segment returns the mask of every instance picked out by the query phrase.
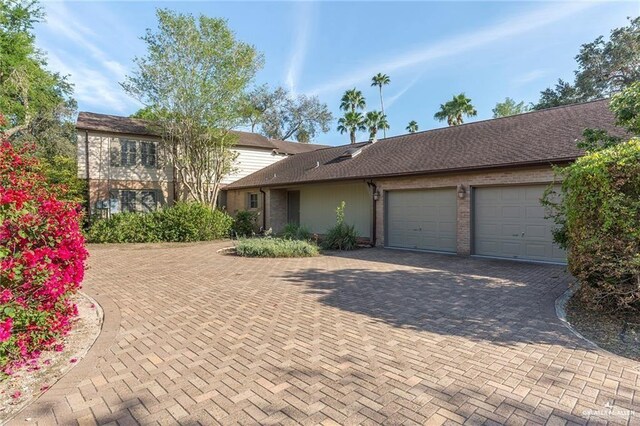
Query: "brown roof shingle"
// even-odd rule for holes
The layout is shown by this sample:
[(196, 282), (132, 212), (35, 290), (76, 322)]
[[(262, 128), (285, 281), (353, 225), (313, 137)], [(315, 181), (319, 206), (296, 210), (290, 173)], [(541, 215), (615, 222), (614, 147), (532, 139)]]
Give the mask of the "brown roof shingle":
[(243, 178), (229, 185), (227, 189), (285, 185), (310, 182), (354, 179), (387, 176), (423, 174), (533, 164), (554, 163), (573, 160), (584, 153), (576, 147), (576, 140), (580, 138), (585, 128), (602, 128), (621, 135), (622, 131), (614, 126), (614, 117), (608, 106), (608, 99), (554, 108), (495, 119), (387, 138), (372, 144), (362, 143), (357, 145), (363, 148), (360, 154), (352, 158), (340, 158), (350, 145), (322, 149), (290, 157)]
[[(80, 130), (96, 131), (110, 133), (158, 137), (158, 133), (154, 131), (149, 122), (145, 120), (119, 116), (86, 112), (80, 112), (77, 119), (76, 128)], [(295, 142), (274, 140), (259, 134), (240, 131), (234, 131), (239, 137), (236, 146), (260, 149), (265, 149), (274, 150), (280, 153), (289, 155), (312, 151), (321, 148), (327, 147), (326, 145), (312, 144), (303, 144)]]

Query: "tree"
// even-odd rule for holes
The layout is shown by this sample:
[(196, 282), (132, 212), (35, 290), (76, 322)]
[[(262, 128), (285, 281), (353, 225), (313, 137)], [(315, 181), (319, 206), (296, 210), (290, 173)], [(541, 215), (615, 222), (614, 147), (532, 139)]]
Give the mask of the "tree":
[(73, 87), (65, 77), (47, 70), (46, 54), (35, 47), (34, 24), (44, 19), (44, 14), (38, 2), (5, 1), (0, 3), (0, 111), (2, 115), (0, 122), (0, 132), (14, 145), (33, 145), (37, 156), (42, 159), (46, 174), (49, 183), (61, 183), (68, 187), (67, 197), (78, 202), (84, 194), (84, 183), (77, 178), (76, 143), (76, 133), (73, 119), (76, 109), (76, 103), (72, 96)]
[(47, 62), (44, 53), (35, 47), (35, 36), (32, 31), (34, 23), (44, 20), (44, 13), (37, 2), (4, 1), (0, 3), (0, 110), (4, 117), (4, 124), (0, 126), (0, 131), (13, 142), (28, 142), (36, 144), (40, 156), (43, 148), (48, 155), (73, 155), (75, 148), (72, 142), (73, 130), (70, 119), (75, 112), (76, 103), (71, 97), (73, 88), (66, 78), (46, 69)]
[[(640, 81), (630, 85), (619, 93), (615, 94), (612, 98), (610, 104), (610, 108), (615, 117), (615, 124), (625, 129), (631, 135), (636, 137), (640, 136)], [(621, 143), (623, 139), (618, 136), (610, 135), (606, 130), (586, 128), (583, 132), (583, 139), (578, 141), (578, 147), (590, 152), (605, 149)]]
[(370, 133), (369, 139), (373, 141), (376, 140), (378, 130), (384, 130), (389, 128), (389, 125), (387, 121), (386, 115), (379, 111), (371, 111), (366, 113), (365, 118), (365, 126)]
[(406, 128), (406, 130), (410, 133), (414, 133), (418, 131), (419, 129), (418, 123), (414, 120), (411, 120)]
[(554, 89), (549, 88), (542, 92), (540, 100), (533, 109), (541, 109), (578, 102), (583, 102), (609, 96), (622, 90), (632, 83), (640, 80), (640, 17), (628, 20), (630, 25), (612, 30), (609, 40), (605, 40), (603, 36), (596, 38), (593, 42), (582, 45), (580, 51), (576, 57), (578, 68), (575, 72), (575, 80), (573, 84), (560, 80)]
[(503, 102), (499, 102), (492, 110), (494, 118), (504, 117), (523, 113), (529, 111), (529, 107), (522, 101), (518, 103), (508, 96)]
[[(371, 86), (377, 86), (379, 89), (380, 98), (381, 106), (381, 111), (383, 115), (385, 114), (384, 110), (384, 106), (382, 88), (384, 85), (388, 85), (390, 83), (390, 79), (388, 75), (381, 73), (379, 73), (372, 77), (372, 81)], [(386, 129), (383, 129), (384, 136), (386, 139)]]
[(270, 138), (284, 140), (294, 137), (300, 142), (308, 143), (319, 131), (325, 133), (329, 131), (333, 117), (326, 104), (321, 103), (318, 98), (304, 95), (293, 97), (286, 89), (279, 87), (272, 91), (264, 84), (256, 88), (248, 94), (242, 108), (242, 114), (254, 133), (256, 129), (262, 134)]
[(531, 108), (534, 110), (540, 110), (565, 105), (576, 103), (581, 101), (581, 97), (576, 87), (570, 83), (563, 80), (560, 78), (554, 88), (548, 88), (541, 92), (540, 100)]
[(471, 117), (477, 115), (477, 112), (471, 103), (471, 99), (467, 98), (463, 92), (461, 94), (453, 96), (452, 100), (445, 103), (446, 104), (441, 104), (440, 109), (434, 116), (434, 118), (440, 121), (446, 120), (449, 126), (451, 126), (463, 124), (463, 116)]
[(337, 129), (341, 134), (345, 133), (349, 133), (350, 137), (350, 143), (355, 145), (356, 141), (356, 135), (357, 131), (362, 131), (366, 130), (365, 119), (362, 113), (355, 111), (347, 111), (344, 116), (338, 120), (338, 125)]
[(346, 91), (341, 99), (340, 109), (347, 111), (354, 112), (359, 109), (362, 110), (366, 107), (366, 102), (362, 92), (354, 88)]
[(157, 117), (155, 123), (161, 135), (161, 146), (166, 156), (176, 169), (179, 181), (188, 195), (195, 200), (211, 206), (215, 206), (222, 179), (230, 173), (235, 155), (230, 148), (237, 142), (237, 136), (230, 131), (242, 123), (241, 108), (245, 98), (245, 90), (262, 64), (262, 57), (253, 46), (238, 41), (225, 20), (177, 13), (160, 8), (157, 12), (158, 24), (157, 31), (148, 30), (142, 39), (147, 44), (147, 56), (134, 59), (137, 69), (120, 85), (129, 93), (151, 109), (151, 115)]

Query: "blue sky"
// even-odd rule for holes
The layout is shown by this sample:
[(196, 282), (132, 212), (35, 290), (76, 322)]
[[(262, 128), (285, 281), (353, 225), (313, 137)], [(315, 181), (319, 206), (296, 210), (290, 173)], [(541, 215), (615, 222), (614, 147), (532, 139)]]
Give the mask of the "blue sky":
[[(338, 103), (343, 91), (356, 86), (365, 93), (368, 109), (379, 109), (378, 89), (370, 87), (371, 76), (380, 71), (391, 76), (391, 84), (385, 87), (385, 106), (391, 127), (388, 135), (402, 134), (409, 120), (416, 120), (422, 130), (444, 126), (432, 118), (439, 106), (454, 94), (465, 92), (479, 111), (475, 120), (490, 118), (494, 104), (507, 96), (528, 102), (537, 101), (539, 92), (561, 78), (572, 80), (576, 56), (580, 45), (627, 23), (626, 17), (640, 15), (640, 2), (268, 2), (124, 2), (83, 2), (58, 1), (44, 3), (48, 21), (36, 26), (37, 44), (48, 53), (50, 68), (70, 76), (81, 111), (129, 115), (141, 106), (124, 93), (118, 84), (132, 68), (132, 58), (145, 54), (145, 46), (139, 38), (147, 28), (156, 28), (155, 9), (161, 7), (184, 12), (225, 18), (240, 40), (253, 44), (265, 55), (265, 66), (257, 75), (256, 84), (283, 85), (296, 93), (317, 95), (339, 117)], [(348, 143), (348, 135), (338, 134), (333, 123), (331, 132), (317, 136), (316, 142), (333, 145)]]

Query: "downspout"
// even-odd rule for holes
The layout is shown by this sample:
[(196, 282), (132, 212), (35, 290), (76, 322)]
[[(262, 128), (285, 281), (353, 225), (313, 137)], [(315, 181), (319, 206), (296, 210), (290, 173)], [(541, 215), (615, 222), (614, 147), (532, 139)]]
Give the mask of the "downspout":
[(85, 155), (86, 181), (87, 189), (86, 187), (87, 195), (87, 223), (91, 225), (91, 197), (90, 199), (91, 193), (90, 186), (89, 151), (89, 141), (88, 130), (85, 130)]
[(376, 246), (377, 235), (376, 230), (377, 232), (376, 220), (377, 222), (377, 201), (376, 197), (377, 189), (377, 185), (371, 180), (365, 183), (372, 189), (372, 221), (371, 242), (371, 246), (374, 247)]
[(266, 192), (261, 188), (259, 188), (259, 190), (262, 194), (263, 195), (262, 212), (262, 231), (265, 232), (266, 230)]

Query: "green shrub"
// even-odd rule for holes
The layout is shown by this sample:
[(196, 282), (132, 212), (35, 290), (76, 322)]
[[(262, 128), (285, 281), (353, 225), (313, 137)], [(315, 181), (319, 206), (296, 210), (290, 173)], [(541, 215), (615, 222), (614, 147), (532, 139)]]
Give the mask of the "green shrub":
[(87, 238), (90, 243), (133, 243), (156, 242), (161, 241), (155, 229), (155, 225), (152, 214), (127, 213), (116, 214), (107, 219), (98, 220), (92, 224), (87, 233)]
[(311, 231), (307, 227), (293, 223), (288, 223), (285, 227), (281, 234), (282, 238), (294, 240), (302, 240), (307, 241), (311, 240), (312, 236)]
[(640, 139), (633, 139), (627, 142), (602, 150), (590, 153), (569, 166), (557, 170), (562, 179), (562, 197), (560, 202), (552, 203), (550, 193), (545, 198), (545, 203), (554, 209), (553, 217), (560, 227), (553, 237), (568, 249), (568, 264), (570, 272), (576, 277), (580, 285), (579, 297), (593, 308), (615, 311), (621, 309), (640, 310)]
[(206, 241), (227, 237), (233, 220), (229, 215), (219, 210), (213, 210), (207, 206), (199, 203), (187, 203), (181, 202), (175, 204), (173, 207), (154, 213), (156, 221), (159, 237), (161, 241), (183, 242)]
[(322, 242), (322, 248), (329, 250), (353, 250), (357, 248), (357, 233), (353, 225), (347, 225), (344, 221), (344, 211), (346, 204), (343, 200), (340, 206), (337, 207), (336, 212), (337, 218), (336, 225), (328, 230)]
[(318, 247), (314, 244), (307, 241), (296, 240), (277, 238), (252, 238), (250, 239), (240, 239), (236, 245), (236, 253), (241, 256), (250, 257), (267, 257), (271, 258), (282, 257), (308, 257), (317, 256), (319, 253)]
[(236, 215), (233, 225), (233, 229), (237, 236), (241, 237), (245, 237), (250, 236), (254, 234), (256, 230), (256, 221), (258, 216), (257, 213), (250, 211), (239, 211)]
[(108, 219), (98, 220), (92, 225), (87, 234), (88, 241), (95, 243), (130, 243), (207, 241), (223, 238), (228, 236), (233, 220), (229, 215), (221, 211), (212, 209), (199, 203), (188, 203), (180, 202), (172, 206), (149, 214), (131, 213), (115, 214)]

